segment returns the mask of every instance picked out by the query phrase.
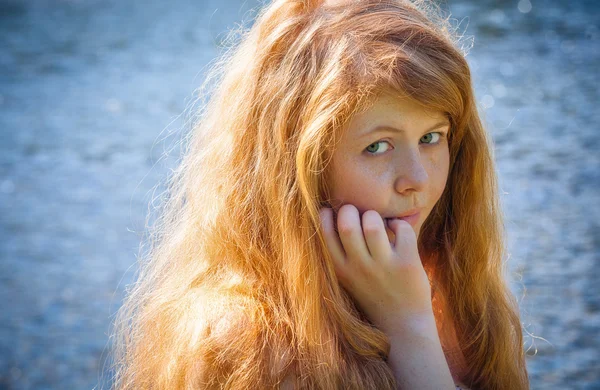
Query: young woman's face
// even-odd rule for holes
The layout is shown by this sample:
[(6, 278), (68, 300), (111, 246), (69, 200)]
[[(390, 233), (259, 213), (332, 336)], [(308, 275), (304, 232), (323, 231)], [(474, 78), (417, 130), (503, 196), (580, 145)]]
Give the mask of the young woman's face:
[[(330, 166), (331, 172), (330, 192), (333, 209), (337, 210), (341, 205), (349, 203), (355, 206), (361, 215), (368, 210), (375, 210), (384, 218), (404, 217), (410, 214), (405, 220), (409, 222), (418, 236), (423, 223), (440, 197), (446, 185), (449, 167), (449, 151), (447, 139), (450, 123), (444, 113), (425, 109), (410, 100), (381, 95), (370, 109), (356, 115), (350, 122), (335, 150)], [(393, 240), (393, 234), (385, 224), (389, 239)]]

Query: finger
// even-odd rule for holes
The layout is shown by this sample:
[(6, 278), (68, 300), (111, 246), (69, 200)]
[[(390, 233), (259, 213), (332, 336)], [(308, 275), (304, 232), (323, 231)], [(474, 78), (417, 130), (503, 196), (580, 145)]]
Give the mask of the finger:
[(327, 246), (336, 267), (344, 266), (346, 256), (341, 242), (335, 228), (333, 212), (332, 208), (321, 208), (319, 211), (324, 235)]
[(395, 252), (403, 259), (411, 261), (421, 261), (418, 252), (416, 235), (411, 225), (406, 221), (399, 219), (392, 219), (388, 221), (388, 225), (395, 235), (394, 248)]
[(391, 248), (387, 234), (385, 229), (385, 225), (383, 219), (377, 211), (369, 210), (362, 214), (362, 227), (365, 239), (371, 258), (376, 261), (390, 255)]
[(349, 265), (362, 265), (367, 264), (370, 260), (370, 254), (363, 234), (359, 212), (356, 207), (350, 204), (345, 204), (338, 210), (337, 223), (339, 236), (346, 254), (346, 261), (350, 263)]

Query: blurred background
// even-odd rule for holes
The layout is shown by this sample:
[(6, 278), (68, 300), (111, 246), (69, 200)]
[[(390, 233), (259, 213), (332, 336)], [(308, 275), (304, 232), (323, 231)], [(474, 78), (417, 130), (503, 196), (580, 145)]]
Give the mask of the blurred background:
[[(243, 21), (250, 22), (260, 2), (236, 0), (121, 1), (117, 0), (0, 0), (0, 389), (86, 389), (110, 387), (106, 362), (111, 350), (110, 324), (123, 298), (124, 287), (133, 281), (146, 215), (160, 200), (160, 183), (176, 163), (178, 151), (165, 155), (187, 129), (184, 112), (194, 98), (194, 90), (201, 85), (206, 65), (218, 55), (227, 31)], [(520, 302), (532, 389), (600, 389), (600, 112), (597, 108), (600, 61), (600, 2), (593, 0), (449, 1), (445, 6), (474, 42), (469, 54), (480, 111), (494, 138), (508, 237), (511, 286)]]

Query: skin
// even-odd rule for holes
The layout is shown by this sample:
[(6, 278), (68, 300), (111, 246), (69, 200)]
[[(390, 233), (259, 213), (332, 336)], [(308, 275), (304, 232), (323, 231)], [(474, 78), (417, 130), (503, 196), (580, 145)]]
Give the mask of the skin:
[[(430, 284), (417, 249), (417, 239), (423, 223), (442, 194), (448, 177), (449, 157), (447, 138), (449, 127), (446, 116), (441, 112), (429, 110), (408, 99), (381, 95), (370, 109), (356, 115), (350, 122), (334, 152), (331, 168), (331, 207), (321, 208), (320, 213), (324, 233), (339, 282), (353, 297), (372, 323), (389, 337), (391, 347), (388, 359), (401, 388), (438, 389), (453, 389), (453, 382), (441, 345), (432, 308)], [(409, 222), (399, 219), (387, 219), (415, 209), (420, 213)], [(372, 132), (375, 127), (382, 130)]]
[[(397, 216), (411, 209), (417, 208), (421, 210), (420, 217), (413, 230), (418, 235), (425, 219), (441, 196), (447, 181), (449, 166), (449, 153), (447, 139), (449, 128), (448, 120), (443, 113), (423, 109), (420, 105), (409, 100), (396, 98), (389, 95), (382, 95), (369, 110), (358, 114), (352, 119), (339, 142), (333, 156), (331, 167), (330, 195), (333, 207), (337, 209), (344, 204), (353, 204), (358, 210), (360, 215), (369, 210), (377, 211), (383, 217)], [(381, 127), (381, 131), (369, 132), (376, 127)]]

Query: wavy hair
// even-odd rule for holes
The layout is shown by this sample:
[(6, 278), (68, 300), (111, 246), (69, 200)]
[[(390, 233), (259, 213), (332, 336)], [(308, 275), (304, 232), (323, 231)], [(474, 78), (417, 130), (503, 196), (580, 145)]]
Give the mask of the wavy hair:
[(150, 235), (150, 248), (141, 263), (137, 282), (131, 286), (115, 321), (114, 387), (120, 389), (225, 388), (237, 389), (285, 387), (331, 389), (391, 389), (397, 385), (386, 360), (390, 345), (385, 335), (368, 323), (347, 293), (339, 286), (320, 226), (318, 210), (328, 200), (327, 169), (338, 138), (351, 117), (365, 108), (384, 90), (408, 97), (425, 106), (446, 113), (451, 122), (449, 176), (446, 189), (424, 225), (418, 244), (422, 258), (435, 258), (434, 290), (445, 298), (468, 367), (463, 382), (474, 389), (527, 389), (528, 383), (518, 307), (504, 280), (502, 224), (491, 145), (477, 113), (469, 68), (457, 32), (436, 6), (422, 1), (364, 0), (325, 4), (315, 0), (277, 0), (261, 10), (252, 28), (243, 32), (239, 40), (213, 67), (207, 82), (216, 85), (188, 139), (182, 161), (169, 179), (166, 199)]

